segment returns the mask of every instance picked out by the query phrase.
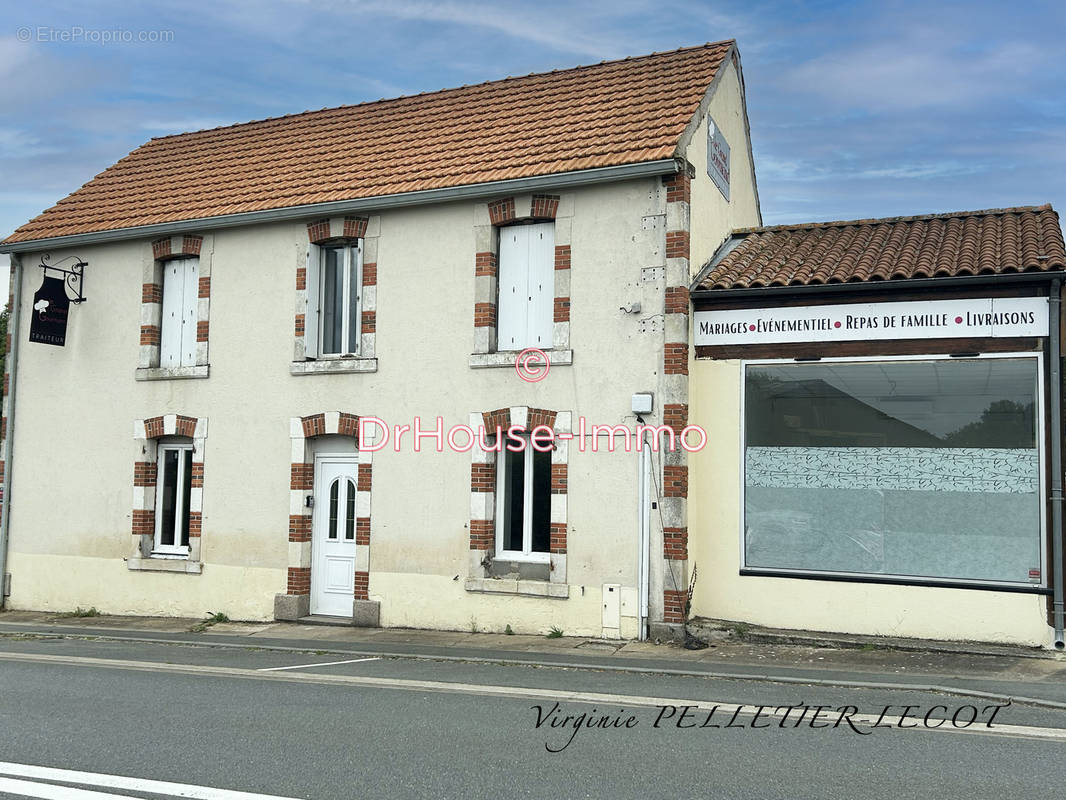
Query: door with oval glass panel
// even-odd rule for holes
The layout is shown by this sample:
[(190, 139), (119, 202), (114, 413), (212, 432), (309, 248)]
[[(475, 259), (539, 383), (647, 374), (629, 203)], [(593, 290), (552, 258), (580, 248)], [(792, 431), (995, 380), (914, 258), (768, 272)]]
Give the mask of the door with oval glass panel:
[(351, 617), (353, 610), (356, 544), (357, 460), (353, 457), (325, 456), (316, 458), (314, 502), (312, 530), (312, 557), (310, 610), (312, 614)]

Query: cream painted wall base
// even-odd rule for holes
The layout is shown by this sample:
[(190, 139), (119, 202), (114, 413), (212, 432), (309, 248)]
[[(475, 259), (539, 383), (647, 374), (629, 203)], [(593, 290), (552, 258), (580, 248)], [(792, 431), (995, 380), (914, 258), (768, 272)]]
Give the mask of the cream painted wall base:
[(205, 565), (202, 574), (130, 571), (123, 559), (114, 559), (18, 553), (11, 552), (8, 564), (12, 579), (11, 594), (4, 605), (11, 610), (62, 611), (95, 606), (102, 614), (201, 618), (210, 612), (223, 612), (236, 621), (268, 621), (274, 618), (274, 598), (278, 588), (285, 586), (286, 574), (284, 569), (244, 568), (213, 564)]
[(1053, 630), (1045, 624), (1045, 598), (1040, 596), (966, 590), (851, 583), (729, 575), (713, 570), (704, 573), (715, 588), (694, 601), (695, 615), (778, 628), (951, 641), (973, 641), (1046, 647), (1052, 646)]
[[(270, 621), (276, 618), (278, 588), (286, 583), (284, 569), (242, 568), (207, 563), (202, 574), (130, 571), (123, 559), (114, 559), (11, 553), (9, 564), (13, 577), (12, 592), (5, 606), (10, 609), (59, 612), (94, 607), (104, 614), (136, 616), (201, 617), (210, 612), (223, 612), (236, 621)], [(503, 633), (509, 624), (513, 632), (523, 634), (547, 634), (556, 626), (567, 636), (600, 638), (603, 633), (600, 587), (569, 585), (569, 599), (468, 592), (462, 582), (443, 576), (373, 572), (370, 601), (354, 601), (359, 613), (355, 624), (440, 630), (456, 630)], [(618, 635), (623, 639), (638, 638), (638, 619), (622, 615)]]
[[(601, 591), (599, 587), (570, 585), (567, 599), (473, 592), (467, 591), (463, 581), (444, 576), (373, 572), (371, 579), (371, 597), (381, 600), (381, 627), (401, 627), (444, 630), (464, 630), (501, 633), (510, 625), (513, 632), (521, 634), (547, 634), (554, 627), (561, 629), (566, 636), (601, 637), (602, 625)], [(621, 617), (621, 638), (637, 638), (638, 623), (635, 617)]]

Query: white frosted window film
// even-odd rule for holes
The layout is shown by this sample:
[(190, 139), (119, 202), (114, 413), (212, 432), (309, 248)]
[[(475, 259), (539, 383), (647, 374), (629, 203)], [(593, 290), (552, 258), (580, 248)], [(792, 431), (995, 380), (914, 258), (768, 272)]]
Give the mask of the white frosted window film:
[(1041, 583), (1041, 461), (1038, 446), (1038, 361), (1034, 358), (941, 359), (936, 360), (747, 365), (745, 381), (745, 567), (1016, 584)]

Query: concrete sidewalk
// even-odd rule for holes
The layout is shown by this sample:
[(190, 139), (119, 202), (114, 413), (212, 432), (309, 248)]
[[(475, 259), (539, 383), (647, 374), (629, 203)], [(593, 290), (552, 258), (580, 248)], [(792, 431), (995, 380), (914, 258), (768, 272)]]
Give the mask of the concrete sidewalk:
[(199, 620), (185, 619), (98, 616), (70, 617), (38, 612), (0, 612), (0, 636), (10, 639), (30, 635), (159, 642), (202, 646), (289, 650), (327, 654), (472, 661), (768, 681), (782, 683), (932, 690), (979, 697), (1008, 699), (1066, 710), (1066, 655), (1041, 650), (952, 642), (926, 642), (743, 628), (717, 635), (714, 646), (701, 650), (687, 650), (674, 644), (471, 632), (355, 628), (350, 626), (283, 623), (218, 623), (197, 631)]

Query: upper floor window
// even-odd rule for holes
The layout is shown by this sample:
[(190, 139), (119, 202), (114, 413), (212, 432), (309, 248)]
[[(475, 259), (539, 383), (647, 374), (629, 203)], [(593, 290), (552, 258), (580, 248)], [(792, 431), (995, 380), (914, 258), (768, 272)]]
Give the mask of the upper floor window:
[(199, 288), (199, 257), (171, 259), (162, 263), (162, 303), (159, 346), (159, 368), (189, 367), (197, 365), (197, 335)]
[(532, 224), (507, 226), (499, 229), (499, 281), (497, 349), (501, 351), (520, 350), (529, 347), (551, 350), (553, 341), (555, 242), (553, 221)]
[(361, 240), (357, 240), (338, 244), (311, 245), (312, 251), (308, 263), (307, 287), (308, 293), (308, 320), (305, 335), (305, 354), (309, 357), (354, 355), (360, 352), (362, 279), (363, 259)]

